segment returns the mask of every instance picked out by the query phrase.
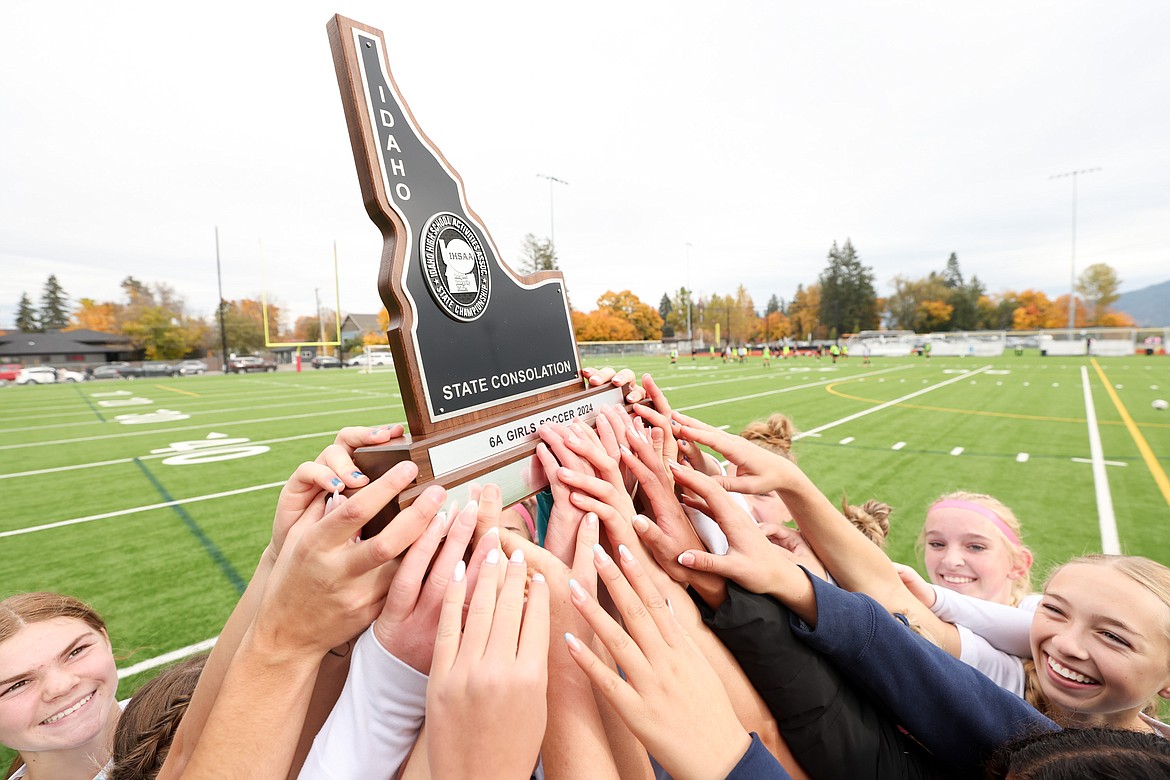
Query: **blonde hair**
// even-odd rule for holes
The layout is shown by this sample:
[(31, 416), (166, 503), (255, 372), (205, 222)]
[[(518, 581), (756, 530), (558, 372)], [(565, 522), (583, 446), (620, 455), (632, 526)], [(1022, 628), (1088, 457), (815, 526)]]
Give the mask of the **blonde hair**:
[[(1118, 571), (1149, 591), (1170, 610), (1170, 568), (1146, 557), (1103, 554), (1089, 554), (1072, 559), (1054, 568), (1050, 573), (1044, 583), (1045, 590), (1058, 572), (1067, 566), (1075, 564), (1100, 566)], [(1060, 713), (1054, 713), (1040, 692), (1034, 660), (1030, 659), (1025, 662), (1025, 698), (1039, 710), (1055, 720), (1060, 721)], [(1151, 717), (1157, 717), (1159, 696), (1155, 692), (1142, 709), (1143, 713)], [(1163, 628), (1164, 632), (1170, 640), (1170, 619), (1166, 619)]]
[[(1010, 593), (1012, 606), (1018, 604), (1022, 598), (1033, 591), (1031, 576), (1032, 552), (1024, 545), (1020, 521), (1009, 507), (997, 499), (987, 494), (956, 491), (942, 496), (931, 503), (931, 507), (942, 501), (963, 501), (979, 505), (993, 512), (1020, 541), (1019, 545), (1015, 544), (1000, 528), (996, 527), (995, 531), (1005, 544), (1009, 553), (1013, 565), (1022, 568), (1023, 574), (1012, 582)], [(922, 556), (924, 552), (926, 523), (924, 518), (923, 525), (918, 537), (915, 548), (918, 555)]]
[[(49, 592), (31, 592), (10, 596), (0, 601), (0, 642), (4, 642), (17, 634), (20, 630), (29, 625), (61, 617), (74, 619), (82, 622), (99, 632), (105, 632), (105, 623), (95, 610), (87, 604), (70, 596)], [(18, 754), (4, 776), (8, 777), (23, 765), (23, 760)]]
[(797, 431), (790, 418), (780, 413), (774, 413), (765, 420), (758, 420), (748, 424), (741, 433), (741, 437), (791, 461), (796, 463), (796, 458), (791, 452), (792, 441)]
[(848, 504), (847, 496), (842, 499), (842, 514), (875, 545), (884, 550), (886, 541), (890, 531), (889, 518), (892, 508), (888, 505), (875, 499), (868, 500), (864, 504), (857, 506)]

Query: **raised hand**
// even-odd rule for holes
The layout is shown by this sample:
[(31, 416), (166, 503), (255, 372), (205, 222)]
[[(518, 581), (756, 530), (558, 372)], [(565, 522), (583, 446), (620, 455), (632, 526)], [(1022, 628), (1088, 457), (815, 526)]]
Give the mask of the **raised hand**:
[[(484, 569), (473, 591), (465, 625), (460, 631), (467, 584), (461, 560), (457, 564), (442, 605), (427, 697), (428, 757), (432, 775), (437, 778), (527, 778), (535, 766), (547, 719), (547, 661), (549, 637), (549, 593), (542, 574), (533, 575), (525, 605), (526, 568), (522, 551), (514, 553), (510, 560), (504, 561), (492, 538), (485, 536), (479, 545), (491, 545), (484, 558)], [(502, 566), (506, 568), (503, 588), (497, 593), (490, 570)]]
[(686, 635), (666, 601), (628, 549), (622, 544), (618, 550), (625, 576), (600, 546), (595, 548), (595, 567), (627, 623), (624, 631), (581, 586), (573, 588), (573, 602), (627, 676), (625, 680), (598, 659), (587, 646), (570, 633), (565, 638), (573, 658), (630, 729), (671, 775), (679, 780), (726, 777), (751, 745), (750, 737), (739, 722), (716, 672)]
[[(478, 504), (473, 501), (452, 517), (443, 512), (438, 512), (404, 557), (392, 581), (384, 607), (373, 625), (374, 636), (389, 653), (423, 674), (429, 674), (442, 601), (456, 563), (462, 559), (476, 527)], [(443, 547), (435, 559), (435, 553), (441, 543)]]
[(358, 447), (384, 444), (403, 435), (403, 425), (394, 424), (374, 428), (354, 426), (341, 429), (333, 442), (322, 451), (314, 461), (302, 463), (284, 485), (279, 496), (273, 524), (272, 539), (266, 554), (271, 554), (273, 562), (280, 552), (290, 528), (323, 493), (357, 489), (369, 484), (369, 478), (360, 471), (352, 460), (353, 453)]
[(587, 367), (582, 369), (581, 373), (591, 387), (600, 387), (608, 382), (618, 388), (629, 384), (633, 387), (626, 397), (627, 402), (633, 403), (645, 399), (645, 391), (634, 382), (635, 378), (631, 369), (616, 370), (610, 367), (604, 367), (600, 369)]
[(790, 471), (797, 468), (791, 462), (740, 437), (718, 429), (694, 418), (673, 411), (672, 418), (677, 424), (674, 431), (677, 438), (694, 443), (706, 445), (722, 455), (735, 466), (735, 476), (713, 476), (724, 489), (746, 494), (762, 494), (779, 489), (785, 485)]
[(380, 612), (395, 568), (392, 562), (420, 536), (444, 500), (446, 491), (436, 485), (426, 490), (377, 535), (365, 541), (357, 538), (361, 528), (417, 476), (417, 467), (409, 462), (401, 463), (327, 513), (321, 500), (310, 505), (290, 531), (271, 575), (251, 631), (268, 637), (281, 646), (293, 650), (324, 652), (351, 639), (366, 628)]

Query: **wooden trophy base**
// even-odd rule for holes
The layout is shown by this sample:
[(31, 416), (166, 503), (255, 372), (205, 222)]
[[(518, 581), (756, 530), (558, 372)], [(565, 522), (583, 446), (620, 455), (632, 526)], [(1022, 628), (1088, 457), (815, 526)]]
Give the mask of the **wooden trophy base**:
[(624, 399), (631, 389), (629, 385), (619, 388), (608, 385), (574, 392), (540, 404), (508, 411), (485, 419), (473, 428), (442, 432), (419, 438), (408, 436), (385, 445), (359, 448), (354, 453), (355, 464), (373, 481), (399, 463), (410, 459), (419, 469), (417, 478), (363, 528), (362, 535), (366, 539), (382, 530), (400, 511), (408, 507), (429, 486), (439, 484), (448, 490), (444, 508), (468, 504), (471, 485), (497, 484), (503, 495), (503, 505), (508, 506), (536, 493), (548, 484), (543, 469), (529, 463), (540, 440), (536, 433), (538, 425), (551, 422), (564, 424), (579, 421), (592, 425), (602, 406), (628, 406)]

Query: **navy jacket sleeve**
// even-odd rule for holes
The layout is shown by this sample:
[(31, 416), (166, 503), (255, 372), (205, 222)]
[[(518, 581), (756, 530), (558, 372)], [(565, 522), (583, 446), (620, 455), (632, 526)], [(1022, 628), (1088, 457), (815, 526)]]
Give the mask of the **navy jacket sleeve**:
[(979, 766), (1000, 746), (1022, 735), (1059, 730), (1058, 726), (1019, 697), (999, 687), (987, 677), (912, 632), (867, 595), (847, 592), (808, 574), (815, 590), (818, 618), (813, 630), (793, 615), (790, 623), (795, 634), (827, 657), (856, 684), (889, 709), (901, 724), (934, 755), (964, 770)]
[(741, 668), (769, 708), (788, 747), (810, 776), (826, 780), (868, 777), (899, 778), (954, 778), (961, 774), (938, 761), (898, 728), (895, 720), (841, 674), (832, 663), (792, 634), (789, 609), (773, 598), (750, 592), (729, 581), (727, 598), (715, 611), (698, 598), (694, 598), (704, 621), (733, 654)]
[(737, 764), (727, 776), (726, 780), (790, 780), (791, 777), (779, 762), (768, 751), (753, 731), (751, 735), (751, 746)]

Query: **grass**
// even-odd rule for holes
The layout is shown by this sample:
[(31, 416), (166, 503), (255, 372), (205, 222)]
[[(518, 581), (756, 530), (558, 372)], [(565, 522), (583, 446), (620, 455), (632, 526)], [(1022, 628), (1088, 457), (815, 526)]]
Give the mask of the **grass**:
[[(0, 388), (0, 473), (6, 510), (0, 517), (0, 533), (110, 513), (109, 517), (0, 538), (5, 562), (0, 595), (36, 589), (58, 590), (88, 600), (106, 617), (124, 666), (206, 639), (222, 626), (267, 540), (278, 485), (301, 461), (313, 458), (344, 425), (376, 425), (405, 418), (393, 374), (345, 370)], [(700, 357), (671, 368), (667, 358), (631, 358), (629, 367), (654, 374), (676, 408), (733, 431), (776, 410), (790, 415), (801, 431), (822, 431), (795, 444), (800, 464), (830, 498), (858, 503), (874, 497), (893, 505), (890, 553), (897, 560), (919, 562), (913, 546), (927, 505), (955, 488), (991, 493), (1013, 508), (1023, 522), (1025, 539), (1037, 554), (1037, 582), (1050, 565), (1101, 547), (1096, 494), (1090, 457), (1081, 369), (1086, 367), (1106, 461), (1106, 468), (1122, 550), (1170, 564), (1170, 506), (1091, 362), (1085, 358), (1044, 358), (1032, 353), (993, 359), (882, 359), (863, 367), (860, 358), (775, 360), (767, 370), (756, 357), (743, 366)], [(1170, 362), (1162, 357), (1102, 358), (1098, 364), (1155, 456), (1153, 470), (1170, 471), (1170, 413), (1152, 409), (1151, 400), (1170, 397)], [(238, 439), (226, 447), (265, 449), (236, 459), (178, 465), (165, 462), (180, 448)], [(120, 415), (157, 414), (169, 409), (167, 420), (129, 424)], [(119, 696), (128, 696), (148, 674), (124, 680)], [(838, 421), (890, 402), (897, 402), (848, 422)], [(135, 510), (200, 497), (197, 502)]]

